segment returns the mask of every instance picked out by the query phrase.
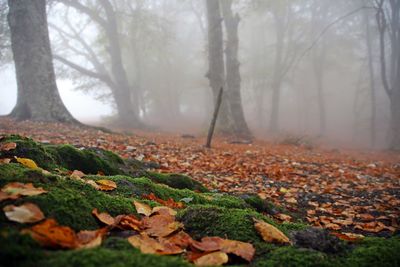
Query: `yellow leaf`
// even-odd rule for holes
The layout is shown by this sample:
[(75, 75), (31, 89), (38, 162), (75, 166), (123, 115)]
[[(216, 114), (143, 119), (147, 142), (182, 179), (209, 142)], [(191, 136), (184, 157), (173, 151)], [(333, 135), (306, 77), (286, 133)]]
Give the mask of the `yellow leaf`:
[(102, 180), (97, 180), (96, 182), (99, 186), (99, 190), (108, 191), (110, 191), (116, 189), (117, 187), (116, 183), (110, 180), (105, 180), (106, 179)]
[(150, 216), (152, 213), (152, 209), (149, 205), (136, 201), (133, 202), (133, 203), (135, 206), (137, 213), (140, 214), (147, 216)]
[(291, 243), (291, 242), (288, 237), (284, 234), (278, 229), (272, 225), (260, 220), (253, 218), (255, 225), (254, 225), (256, 229), (263, 239), (263, 240), (267, 242), (282, 243)]
[(286, 188), (282, 187), (281, 187), (279, 191), (282, 193), (287, 193), (288, 191)]
[(195, 260), (194, 263), (196, 266), (219, 266), (224, 264), (228, 262), (228, 256), (227, 254), (223, 252), (218, 251), (216, 252), (210, 253), (198, 258), (198, 259)]
[(38, 167), (36, 163), (32, 160), (27, 158), (21, 158), (15, 157), (16, 161), (20, 163), (26, 167), (33, 169), (37, 169)]

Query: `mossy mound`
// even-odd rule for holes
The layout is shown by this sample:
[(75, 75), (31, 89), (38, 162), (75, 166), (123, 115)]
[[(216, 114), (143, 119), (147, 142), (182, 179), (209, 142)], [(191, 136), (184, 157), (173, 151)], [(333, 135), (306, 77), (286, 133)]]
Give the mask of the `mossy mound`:
[[(163, 200), (185, 201), (185, 208), (179, 210), (177, 217), (185, 226), (185, 230), (194, 238), (198, 239), (207, 236), (218, 236), (252, 243), (256, 249), (256, 254), (249, 266), (377, 266), (400, 266), (400, 240), (398, 236), (389, 239), (377, 238), (368, 238), (359, 244), (349, 245), (335, 239), (332, 244), (345, 248), (332, 251), (328, 250), (318, 251), (324, 244), (309, 242), (299, 242), (289, 246), (282, 246), (266, 243), (260, 238), (253, 225), (253, 218), (261, 219), (274, 225), (289, 236), (305, 236), (309, 231), (309, 226), (301, 223), (290, 223), (278, 224), (268, 217), (276, 207), (262, 201), (256, 197), (238, 197), (217, 193), (202, 193), (187, 189), (172, 188), (172, 184), (164, 177), (177, 177), (173, 175), (161, 175), (152, 179), (145, 175), (141, 177), (133, 177), (116, 167), (121, 164), (119, 156), (102, 151), (101, 155), (94, 150), (83, 152), (87, 160), (93, 156), (104, 165), (95, 164), (92, 174), (82, 178), (93, 180), (106, 179), (114, 181), (117, 185), (117, 189), (110, 191), (99, 191), (86, 183), (72, 179), (65, 173), (60, 173), (56, 170), (60, 168), (72, 170), (77, 169), (72, 156), (68, 155), (67, 151), (76, 154), (77, 149), (69, 146), (54, 146), (38, 144), (29, 139), (18, 139), (15, 135), (1, 140), (7, 142), (11, 140), (17, 143), (16, 151), (1, 152), (0, 157), (16, 156), (34, 159), (42, 169), (47, 169), (50, 173), (29, 169), (18, 163), (0, 164), (0, 188), (10, 182), (32, 183), (37, 187), (42, 187), (49, 192), (45, 194), (0, 202), (1, 210), (5, 205), (12, 204), (17, 205), (26, 202), (36, 203), (43, 212), (46, 218), (53, 218), (61, 225), (69, 226), (76, 231), (98, 229), (102, 225), (92, 216), (91, 211), (95, 208), (102, 212), (107, 212), (114, 216), (121, 214), (137, 214), (132, 202), (136, 200), (155, 206), (161, 204), (145, 199), (151, 193)], [(0, 211), (0, 261), (2, 266), (117, 266), (191, 266), (182, 256), (169, 256), (147, 255), (141, 253), (130, 245), (124, 238), (107, 236), (100, 247), (81, 250), (58, 250), (44, 249), (28, 236), (20, 234), (19, 230), (30, 226), (9, 221)], [(111, 166), (107, 176), (95, 175), (99, 165), (104, 167), (106, 163), (115, 167), (115, 174)], [(244, 265), (243, 261), (234, 261), (229, 264)], [(192, 188), (198, 186), (194, 183), (186, 186)], [(30, 148), (35, 149), (36, 153), (31, 152)], [(333, 238), (327, 238), (331, 243)]]

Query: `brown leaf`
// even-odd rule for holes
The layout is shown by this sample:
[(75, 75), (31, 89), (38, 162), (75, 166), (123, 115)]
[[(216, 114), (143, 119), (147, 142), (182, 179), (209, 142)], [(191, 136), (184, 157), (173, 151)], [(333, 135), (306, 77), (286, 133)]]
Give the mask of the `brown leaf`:
[(184, 250), (180, 247), (171, 243), (167, 240), (162, 238), (158, 240), (150, 237), (145, 233), (141, 233), (140, 235), (136, 235), (128, 238), (128, 242), (133, 246), (139, 249), (142, 253), (149, 254), (172, 255), (181, 254)]
[(97, 208), (96, 208), (92, 210), (92, 213), (98, 220), (107, 225), (114, 225), (115, 223), (115, 218), (113, 217), (109, 214), (105, 212), (101, 213), (98, 212)]
[(350, 242), (356, 242), (360, 241), (364, 239), (364, 236), (359, 234), (349, 233), (342, 233), (332, 232), (331, 234), (337, 237), (342, 240), (344, 240)]
[(263, 240), (267, 242), (280, 243), (291, 243), (288, 237), (284, 234), (278, 229), (272, 225), (260, 220), (253, 218), (253, 219), (255, 223), (254, 225), (256, 229), (263, 239)]
[(87, 230), (83, 230), (77, 233), (77, 240), (78, 244), (77, 248), (81, 249), (82, 248), (86, 249), (87, 248), (92, 248), (100, 246), (102, 242), (102, 240), (104, 236), (108, 231), (108, 227), (104, 227), (104, 228), (96, 230), (90, 230), (92, 231)]
[(177, 213), (176, 211), (171, 208), (164, 206), (158, 206), (153, 208), (151, 214), (155, 214), (175, 216)]
[(192, 244), (193, 247), (197, 249), (202, 251), (209, 252), (221, 250), (224, 239), (223, 239), (219, 237), (203, 237), (201, 240), (201, 242), (197, 241), (193, 241)]
[(10, 158), (2, 158), (4, 159), (0, 159), (0, 164), (8, 164), (12, 161), (11, 160)]
[(169, 242), (182, 248), (186, 248), (190, 245), (191, 245), (194, 240), (185, 232), (184, 231), (180, 231), (180, 232), (166, 238)]
[(4, 211), (6, 216), (9, 220), (21, 223), (34, 223), (42, 220), (45, 218), (44, 215), (38, 206), (32, 203), (26, 203), (24, 204), (19, 206), (9, 205), (5, 206), (2, 211)]
[(151, 217), (147, 217), (143, 218), (142, 222), (146, 233), (151, 236), (162, 237), (168, 236), (170, 234), (184, 227), (183, 226), (180, 222), (175, 221), (175, 217), (173, 216), (159, 215), (155, 215)]
[(289, 222), (292, 220), (292, 217), (288, 215), (280, 213), (275, 215), (274, 216), (274, 217), (282, 221)]
[(126, 230), (130, 230), (141, 231), (142, 229), (142, 223), (136, 216), (132, 215), (121, 215), (116, 217), (118, 218), (116, 219), (118, 226), (119, 227)]
[(147, 195), (143, 195), (143, 198), (146, 199), (150, 200), (155, 201), (163, 205), (171, 208), (175, 208), (180, 209), (184, 207), (184, 204), (181, 202), (176, 202), (171, 198), (170, 198), (167, 200), (165, 200), (161, 199), (154, 195), (154, 193), (151, 193)]
[(39, 242), (43, 246), (53, 248), (62, 248), (73, 249), (78, 246), (77, 237), (74, 231), (70, 228), (66, 226), (59, 226), (54, 219), (46, 219), (45, 221), (30, 228), (24, 229), (21, 232), (30, 234), (32, 238)]
[(141, 214), (146, 216), (150, 216), (152, 213), (152, 209), (149, 205), (136, 201), (133, 202), (133, 203), (135, 207), (138, 214)]
[(97, 183), (99, 187), (98, 189), (104, 191), (110, 191), (116, 189), (117, 187), (116, 183), (110, 180), (106, 180), (104, 179), (102, 180), (97, 180), (96, 183)]
[(249, 262), (253, 259), (255, 253), (255, 249), (252, 244), (244, 242), (232, 240), (224, 240), (222, 244), (221, 252), (222, 251), (226, 253), (231, 253), (243, 258)]
[(211, 266), (211, 265), (215, 266), (219, 266), (224, 264), (228, 262), (228, 256), (226, 253), (220, 251), (214, 252), (205, 255), (196, 259), (193, 263), (197, 266)]
[(32, 183), (28, 183), (26, 184), (17, 182), (13, 182), (5, 185), (1, 190), (0, 197), (0, 201), (7, 199), (16, 199), (20, 197), (21, 196), (30, 196), (39, 195), (47, 192), (47, 191), (40, 187), (38, 188), (34, 187)]
[(16, 149), (17, 145), (16, 143), (12, 142), (8, 142), (6, 143), (1, 143), (0, 146), (0, 151), (7, 151)]

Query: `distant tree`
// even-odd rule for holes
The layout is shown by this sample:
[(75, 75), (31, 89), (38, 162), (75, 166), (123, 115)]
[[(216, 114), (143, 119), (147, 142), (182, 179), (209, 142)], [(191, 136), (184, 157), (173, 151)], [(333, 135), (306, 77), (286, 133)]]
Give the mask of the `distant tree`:
[(60, 97), (56, 83), (53, 65), (53, 59), (49, 39), (46, 8), (46, 0), (36, 0), (22, 1), (8, 0), (9, 11), (8, 16), (8, 22), (11, 34), (11, 44), (15, 66), (17, 82), (17, 104), (9, 116), (21, 120), (31, 119), (32, 120), (67, 122), (77, 122), (65, 107)]
[[(390, 145), (393, 150), (400, 150), (400, 0), (378, 0), (376, 17), (379, 31), (380, 49), (381, 73), (383, 86), (389, 98), (390, 102), (391, 126), (391, 135)], [(387, 41), (389, 48), (389, 53), (387, 53)]]

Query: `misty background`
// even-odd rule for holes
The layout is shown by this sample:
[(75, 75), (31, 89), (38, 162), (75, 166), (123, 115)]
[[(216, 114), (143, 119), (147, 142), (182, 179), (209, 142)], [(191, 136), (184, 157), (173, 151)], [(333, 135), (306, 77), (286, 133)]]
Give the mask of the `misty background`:
[[(232, 11), (240, 16), (238, 36), (241, 83), (240, 90), (245, 119), (252, 133), (259, 138), (268, 139), (281, 135), (303, 136), (336, 144), (345, 144), (357, 147), (369, 147), (382, 148), (386, 146), (390, 120), (389, 100), (382, 87), (380, 78), (378, 33), (372, 1), (322, 0), (239, 0), (233, 2)], [(213, 96), (206, 74), (208, 70), (207, 17), (205, 1), (189, 0), (113, 0), (112, 4), (116, 14), (123, 62), (139, 117), (148, 125), (160, 130), (205, 134), (213, 109)], [(54, 0), (48, 8), (49, 29), (59, 91), (66, 107), (79, 121), (100, 123), (111, 120), (116, 116), (116, 107), (109, 88), (106, 83), (87, 74), (85, 70), (96, 72), (110, 70), (110, 60), (107, 54), (109, 47), (104, 29), (88, 16), (67, 5)], [(9, 51), (2, 54), (0, 101), (0, 114), (9, 114), (16, 102), (16, 84), (12, 58)], [(270, 131), (273, 89), (278, 83), (280, 93), (279, 106), (279, 134)], [(95, 0), (80, 1), (94, 12), (102, 13)], [(371, 141), (371, 126), (375, 129), (376, 137)], [(376, 117), (372, 121), (372, 111)], [(3, 25), (2, 32), (7, 31)]]

